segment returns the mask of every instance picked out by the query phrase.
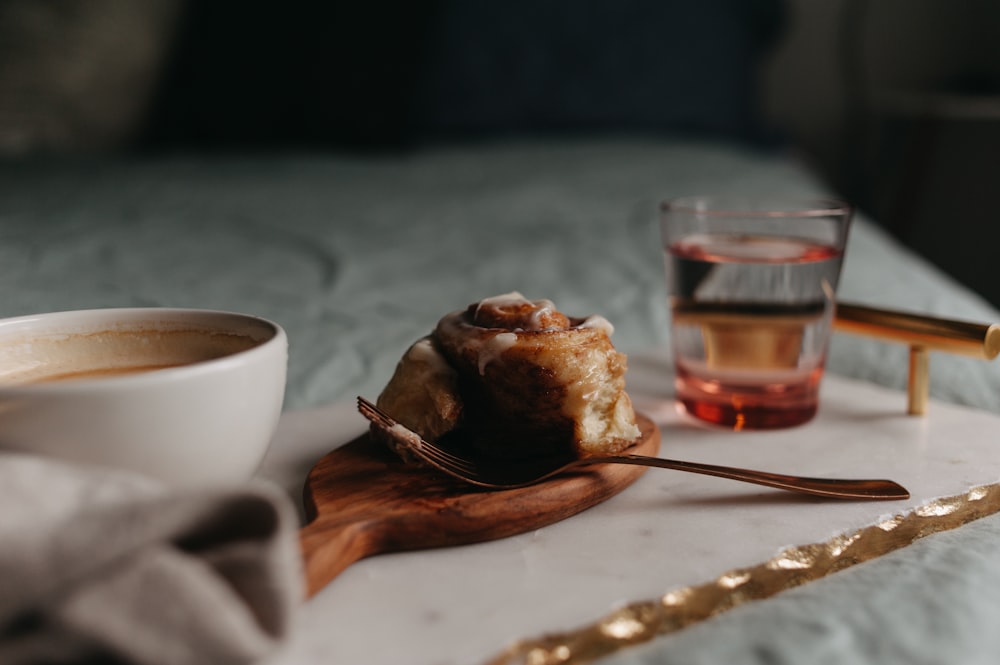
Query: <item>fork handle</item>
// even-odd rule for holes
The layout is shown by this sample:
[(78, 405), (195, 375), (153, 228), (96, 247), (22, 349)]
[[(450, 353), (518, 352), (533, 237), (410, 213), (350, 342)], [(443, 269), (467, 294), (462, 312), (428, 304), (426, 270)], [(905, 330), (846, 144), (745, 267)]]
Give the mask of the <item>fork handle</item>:
[(741, 481), (789, 491), (831, 498), (858, 499), (869, 500), (906, 499), (910, 497), (910, 492), (894, 481), (885, 479), (843, 479), (804, 477), (702, 463), (631, 454), (608, 457), (587, 458), (587, 464), (611, 463), (641, 465), (689, 472)]

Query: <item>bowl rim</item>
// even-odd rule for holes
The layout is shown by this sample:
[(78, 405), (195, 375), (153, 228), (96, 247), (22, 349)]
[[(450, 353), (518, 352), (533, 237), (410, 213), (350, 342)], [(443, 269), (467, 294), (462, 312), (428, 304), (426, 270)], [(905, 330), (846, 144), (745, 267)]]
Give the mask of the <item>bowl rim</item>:
[[(51, 395), (89, 393), (122, 389), (133, 389), (191, 379), (204, 375), (224, 372), (272, 353), (275, 346), (281, 346), (287, 363), (288, 336), (280, 324), (260, 316), (227, 310), (200, 308), (166, 307), (114, 307), (56, 311), (16, 316), (0, 319), (0, 341), (11, 331), (21, 329), (34, 323), (41, 325), (49, 324), (51, 333), (58, 334), (60, 325), (69, 329), (71, 322), (86, 323), (84, 319), (92, 319), (95, 325), (87, 325), (83, 329), (93, 328), (93, 332), (105, 332), (115, 330), (110, 324), (118, 323), (122, 330), (128, 330), (128, 324), (169, 320), (180, 322), (191, 316), (194, 329), (214, 329), (207, 322), (213, 319), (243, 322), (242, 326), (234, 326), (228, 329), (240, 334), (247, 334), (247, 329), (254, 326), (265, 332), (259, 340), (254, 346), (218, 357), (154, 371), (76, 379), (69, 381), (39, 382), (0, 384), (0, 397), (14, 397), (45, 394)], [(227, 330), (221, 324), (217, 330)], [(66, 332), (81, 332), (77, 329)]]

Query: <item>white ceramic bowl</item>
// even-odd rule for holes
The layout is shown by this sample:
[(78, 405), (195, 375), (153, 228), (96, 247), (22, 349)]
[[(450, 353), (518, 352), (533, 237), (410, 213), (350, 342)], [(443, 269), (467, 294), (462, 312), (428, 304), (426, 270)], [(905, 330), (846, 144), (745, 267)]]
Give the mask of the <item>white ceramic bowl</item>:
[(207, 310), (156, 308), (128, 308), (49, 313), (0, 320), (0, 448), (122, 468), (156, 477), (175, 487), (207, 486), (243, 481), (253, 475), (268, 448), (281, 414), (287, 370), (287, 336), (278, 324), (247, 315)]

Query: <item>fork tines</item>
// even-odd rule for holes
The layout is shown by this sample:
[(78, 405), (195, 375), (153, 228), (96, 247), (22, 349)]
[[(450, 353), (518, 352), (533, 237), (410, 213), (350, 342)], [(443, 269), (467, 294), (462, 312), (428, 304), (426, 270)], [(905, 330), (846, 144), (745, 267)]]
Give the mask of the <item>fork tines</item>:
[(357, 400), (359, 412), (378, 427), (384, 430), (398, 444), (408, 451), (430, 464), (443, 470), (467, 474), (477, 473), (477, 469), (474, 463), (466, 459), (453, 455), (438, 445), (427, 441), (401, 424), (373, 403), (363, 397), (359, 396)]
[(421, 446), (417, 453), (422, 455), (425, 460), (432, 463), (439, 468), (445, 467), (463, 474), (477, 474), (478, 470), (477, 466), (469, 460), (454, 455), (445, 450), (438, 445), (429, 443), (421, 438)]
[(371, 402), (360, 395), (357, 399), (358, 408), (361, 414), (377, 425), (387, 428), (391, 428), (397, 424), (395, 420)]

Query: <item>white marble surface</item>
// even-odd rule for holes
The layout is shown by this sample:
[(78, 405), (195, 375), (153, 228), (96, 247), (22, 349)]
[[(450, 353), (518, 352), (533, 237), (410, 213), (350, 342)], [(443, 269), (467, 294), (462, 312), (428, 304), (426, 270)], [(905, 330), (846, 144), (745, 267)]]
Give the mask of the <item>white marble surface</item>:
[[(764, 562), (785, 547), (824, 541), (839, 533), (874, 524), (939, 497), (963, 493), (973, 486), (1000, 482), (1000, 457), (993, 434), (1000, 425), (997, 415), (934, 402), (927, 418), (905, 416), (905, 394), (834, 376), (824, 380), (819, 417), (803, 427), (779, 431), (735, 433), (704, 427), (677, 413), (670, 398), (670, 368), (662, 354), (631, 355), (630, 388), (638, 406), (662, 425), (662, 456), (809, 475), (851, 477), (891, 477), (911, 489), (912, 499), (896, 502), (846, 502), (817, 500), (726, 480), (652, 469), (622, 495), (568, 520), (530, 533), (490, 543), (420, 552), (383, 555), (356, 563), (304, 606), (292, 644), (276, 663), (349, 662), (439, 665), (482, 662), (516, 640), (586, 625), (626, 602), (655, 599), (670, 589), (711, 581), (727, 571)], [(287, 414), (262, 474), (284, 483), (296, 494), (303, 467), (364, 429), (364, 422), (347, 402), (322, 409)]]

